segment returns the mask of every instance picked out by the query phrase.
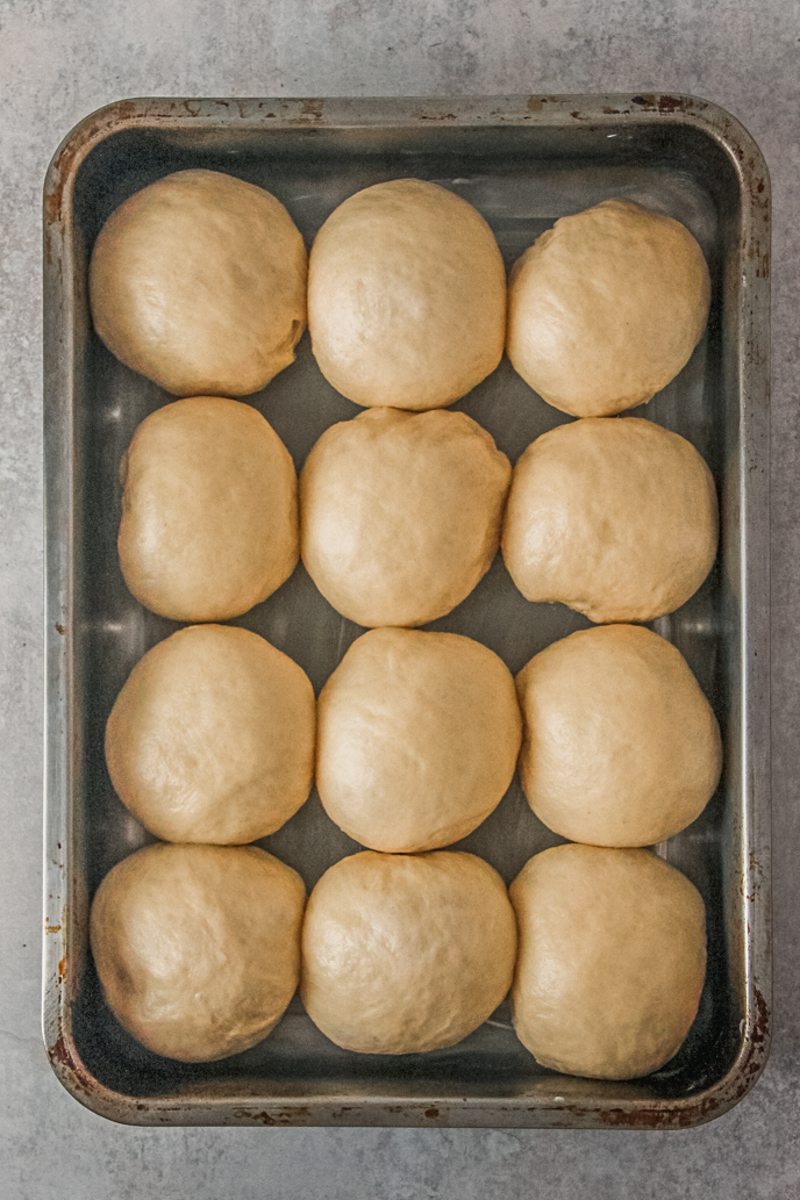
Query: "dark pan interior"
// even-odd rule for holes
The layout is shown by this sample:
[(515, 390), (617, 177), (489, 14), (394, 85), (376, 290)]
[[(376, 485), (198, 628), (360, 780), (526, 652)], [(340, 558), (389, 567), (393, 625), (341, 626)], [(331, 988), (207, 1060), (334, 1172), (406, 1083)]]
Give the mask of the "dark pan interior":
[[(737, 176), (713, 139), (695, 128), (622, 123), (616, 127), (506, 128), (264, 129), (166, 127), (118, 131), (92, 150), (77, 175), (74, 197), (77, 280), (75, 315), (81, 368), (74, 422), (76, 543), (74, 615), (77, 740), (75, 868), (86, 885), (76, 927), (85, 940), (86, 902), (109, 867), (149, 839), (113, 794), (102, 757), (103, 728), (116, 693), (139, 656), (177, 626), (142, 609), (125, 590), (116, 559), (120, 459), (140, 419), (170, 398), (114, 360), (91, 331), (86, 309), (85, 264), (93, 239), (111, 210), (135, 190), (170, 171), (195, 165), (224, 170), (267, 187), (285, 203), (308, 242), (340, 200), (367, 184), (404, 175), (440, 181), (474, 203), (490, 222), (508, 264), (553, 220), (610, 196), (630, 197), (681, 219), (699, 239), (711, 264), (713, 299), (708, 332), (684, 372), (640, 413), (688, 437), (706, 457), (717, 480), (723, 507), (720, 563), (698, 594), (679, 612), (654, 624), (683, 651), (713, 702), (725, 735), (726, 767), (720, 790), (700, 820), (660, 850), (698, 885), (708, 909), (709, 970), (698, 1019), (684, 1047), (670, 1064), (646, 1081), (620, 1085), (568, 1079), (540, 1069), (512, 1034), (506, 1004), (480, 1030), (451, 1050), (420, 1056), (356, 1056), (336, 1049), (313, 1027), (296, 998), (276, 1032), (259, 1047), (218, 1064), (183, 1066), (146, 1052), (118, 1026), (105, 1007), (89, 961), (77, 986), (72, 1027), (79, 1054), (100, 1083), (132, 1097), (316, 1096), (473, 1097), (566, 1096), (579, 1100), (690, 1097), (726, 1073), (739, 1047), (745, 973), (739, 869), (742, 840), (740, 731), (736, 714), (741, 687), (737, 467), (739, 424), (736, 359), (728, 273), (735, 269), (739, 217)], [(490, 645), (516, 672), (537, 650), (588, 622), (560, 605), (529, 605), (516, 590), (499, 559), (475, 592), (450, 615), (430, 627), (470, 635)], [(360, 629), (332, 611), (301, 567), (272, 598), (235, 622), (261, 634), (301, 663), (318, 691)], [(298, 467), (323, 429), (360, 411), (328, 386), (314, 364), (306, 334), (295, 364), (251, 400), (285, 441)], [(535, 396), (506, 362), (457, 406), (485, 426), (513, 461), (536, 435), (567, 419)], [(494, 815), (461, 845), (486, 857), (509, 881), (532, 853), (559, 841), (533, 817), (516, 780)], [(310, 887), (329, 864), (358, 848), (327, 819), (315, 794), (296, 817), (262, 844), (299, 870)]]

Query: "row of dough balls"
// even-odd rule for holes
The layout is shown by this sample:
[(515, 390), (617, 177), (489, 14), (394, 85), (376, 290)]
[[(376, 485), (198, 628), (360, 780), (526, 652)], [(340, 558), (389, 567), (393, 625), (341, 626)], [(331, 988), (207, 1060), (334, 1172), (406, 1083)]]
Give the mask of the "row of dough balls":
[(465, 414), (445, 411), (414, 413), (379, 407), (327, 428), (310, 451), (298, 481), (289, 453), (269, 423), (251, 405), (230, 399), (197, 396), (163, 405), (139, 424), (122, 466), (123, 501), (118, 543), (121, 568), (130, 591), (146, 608), (182, 622), (224, 620), (242, 614), (272, 594), (291, 574), (300, 556), (319, 590), (338, 612), (362, 626), (419, 626), (447, 614), (472, 591), (489, 568), (501, 541), (504, 561), (517, 587), (530, 601), (562, 601), (597, 622), (647, 621), (682, 606), (704, 581), (716, 556), (718, 519), (714, 481), (704, 459), (685, 438), (642, 418), (584, 418), (560, 426), (533, 440), (513, 470), (486, 430)]
[(607, 200), (583, 212), (560, 219), (523, 254), (512, 271), (508, 299), (505, 268), (492, 230), (473, 206), (445, 188), (410, 178), (370, 186), (347, 199), (329, 216), (316, 236), (308, 263), (303, 239), (285, 208), (269, 192), (226, 174), (203, 169), (173, 173), (134, 194), (111, 215), (97, 238), (91, 261), (90, 296), (96, 332), (119, 359), (176, 395), (246, 395), (260, 389), (294, 360), (294, 349), (308, 320), (314, 356), (323, 374), (338, 391), (360, 405), (422, 410), (448, 405), (471, 390), (498, 366), (505, 345), (514, 368), (549, 404), (577, 416), (610, 415), (647, 401), (683, 368), (700, 338), (707, 320), (710, 290), (708, 268), (698, 243), (681, 223), (628, 201)]
[(681, 873), (648, 851), (562, 845), (530, 858), (508, 891), (496, 871), (480, 858), (463, 852), (436, 851), (420, 855), (390, 855), (365, 851), (339, 861), (320, 878), (305, 907), (305, 886), (296, 872), (260, 848), (155, 844), (138, 851), (113, 868), (100, 885), (91, 909), (90, 934), (95, 965), (108, 1003), (122, 1025), (151, 1051), (183, 1061), (207, 1061), (238, 1053), (258, 1043), (275, 1027), (298, 987), (308, 1016), (331, 1041), (350, 1051), (378, 1054), (420, 1053), (453, 1045), (481, 1026), (511, 989), (513, 1023), (519, 1038), (541, 1065), (571, 1074), (612, 1079), (646, 1076), (675, 1055), (695, 1019), (703, 986), (706, 961), (705, 908), (699, 892)]
[(642, 626), (612, 625), (576, 632), (535, 655), (514, 680), (503, 661), (484, 645), (462, 635), (388, 628), (367, 631), (352, 644), (315, 701), (310, 681), (298, 664), (252, 631), (203, 624), (177, 631), (143, 656), (120, 691), (106, 725), (105, 750), (110, 779), (123, 803), (155, 837), (178, 843), (244, 844), (274, 833), (304, 805), (314, 780), (327, 815), (350, 837), (373, 850), (411, 853), (444, 847), (467, 836), (495, 810), (510, 785), (519, 761), (522, 784), (532, 811), (553, 831), (569, 840), (613, 847), (654, 846), (695, 821), (716, 789), (721, 770), (721, 739), (715, 715), (684, 658), (669, 642)]

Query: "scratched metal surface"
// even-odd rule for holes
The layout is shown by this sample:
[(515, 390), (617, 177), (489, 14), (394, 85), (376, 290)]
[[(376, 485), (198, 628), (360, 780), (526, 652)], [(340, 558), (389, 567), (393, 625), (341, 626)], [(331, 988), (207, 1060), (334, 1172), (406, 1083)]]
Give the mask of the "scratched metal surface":
[[(742, 129), (713, 106), (681, 98), (616, 96), (442, 101), (142, 101), (110, 106), (71, 135), (52, 164), (45, 195), (48, 644), (46, 911), (53, 915), (45, 948), (44, 1036), (58, 1076), (77, 1097), (108, 1117), (138, 1123), (405, 1124), (632, 1126), (692, 1125), (730, 1107), (751, 1086), (767, 1054), (770, 983), (767, 614), (767, 296), (764, 267), (769, 250), (769, 192), (761, 157)], [(118, 464), (139, 420), (169, 398), (116, 361), (89, 330), (85, 281), (87, 253), (105, 216), (130, 193), (170, 170), (200, 165), (226, 170), (267, 187), (286, 204), (309, 243), (327, 214), (352, 191), (379, 180), (410, 174), (443, 183), (474, 203), (492, 225), (508, 264), (553, 220), (612, 195), (629, 197), (681, 219), (698, 237), (712, 266), (713, 298), (708, 333), (681, 376), (639, 412), (690, 438), (713, 467), (722, 503), (721, 554), (712, 576), (687, 606), (654, 626), (682, 649), (713, 702), (725, 735), (726, 765), (721, 787), (700, 820), (659, 850), (690, 876), (705, 896), (709, 917), (709, 972), (698, 1019), (678, 1057), (647, 1081), (607, 1084), (558, 1076), (539, 1068), (513, 1035), (506, 1005), (469, 1038), (450, 1050), (400, 1058), (357, 1056), (336, 1049), (313, 1027), (296, 998), (274, 1034), (254, 1050), (217, 1064), (182, 1066), (146, 1052), (117, 1025), (104, 1006), (85, 947), (89, 897), (109, 867), (149, 839), (113, 793), (103, 762), (101, 734), (115, 695), (138, 657), (177, 626), (139, 607), (121, 582), (115, 546), (120, 500)], [(530, 605), (517, 593), (499, 559), (473, 594), (450, 615), (429, 627), (469, 634), (491, 646), (515, 672), (539, 649), (588, 622), (560, 605)], [(265, 636), (302, 664), (318, 690), (361, 629), (333, 612), (300, 566), (280, 592), (235, 622)], [(323, 429), (360, 411), (328, 386), (315, 366), (306, 336), (293, 366), (250, 400), (273, 423), (299, 466)], [(539, 433), (566, 419), (535, 396), (505, 362), (457, 406), (481, 422), (513, 461)], [(482, 854), (510, 880), (531, 854), (559, 840), (532, 816), (516, 780), (496, 812), (460, 846)], [(329, 864), (358, 848), (325, 817), (315, 793), (297, 816), (263, 844), (301, 872), (310, 887)]]

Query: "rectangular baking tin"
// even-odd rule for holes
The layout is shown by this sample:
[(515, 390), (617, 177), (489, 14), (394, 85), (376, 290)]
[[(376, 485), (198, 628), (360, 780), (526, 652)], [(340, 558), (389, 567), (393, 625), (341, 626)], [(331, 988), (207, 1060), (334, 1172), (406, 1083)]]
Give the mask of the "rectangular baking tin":
[[(672, 95), (534, 96), (487, 99), (132, 100), (116, 103), (87, 118), (66, 138), (50, 165), (45, 191), (45, 425), (47, 544), (47, 650), (44, 1037), (55, 1072), (68, 1090), (94, 1111), (129, 1124), (179, 1124), (664, 1127), (694, 1125), (725, 1111), (748, 1091), (767, 1058), (770, 1005), (768, 564), (768, 333), (770, 206), (766, 164), (746, 131), (720, 108), (698, 99)], [(175, 626), (141, 609), (124, 589), (116, 561), (119, 460), (138, 421), (168, 398), (113, 360), (91, 331), (86, 290), (87, 255), (102, 221), (123, 198), (168, 171), (193, 166), (224, 169), (266, 186), (286, 203), (309, 243), (324, 218), (344, 197), (370, 183), (403, 175), (440, 181), (474, 202), (492, 225), (509, 264), (554, 219), (615, 194), (640, 200), (684, 220), (701, 241), (712, 269), (713, 299), (708, 333), (684, 372), (641, 412), (691, 438), (708, 460), (718, 481), (722, 519), (720, 559), (713, 575), (688, 605), (654, 626), (682, 649), (712, 699), (724, 730), (727, 763), (721, 789), (699, 821), (660, 850), (702, 889), (709, 913), (710, 967), (698, 1021), (680, 1054), (658, 1074), (639, 1082), (610, 1083), (563, 1077), (540, 1069), (513, 1036), (506, 1004), (476, 1033), (449, 1051), (397, 1058), (350, 1055), (335, 1048), (309, 1023), (297, 998), (272, 1037), (245, 1054), (217, 1064), (182, 1066), (144, 1051), (116, 1025), (102, 1001), (87, 949), (87, 909), (95, 886), (112, 864), (149, 839), (114, 796), (103, 765), (101, 733), (114, 696), (137, 658)], [(490, 644), (515, 671), (538, 649), (587, 622), (559, 605), (527, 605), (497, 562), (470, 599), (433, 627), (468, 633)], [(301, 662), (318, 689), (360, 630), (330, 610), (300, 567), (284, 589), (238, 622), (261, 633)], [(253, 400), (283, 437), (299, 466), (324, 427), (359, 411), (324, 383), (304, 338), (295, 364)], [(535, 397), (506, 363), (458, 406), (486, 425), (513, 460), (537, 434), (566, 418)], [(485, 855), (509, 880), (532, 853), (558, 840), (532, 817), (516, 782), (496, 813), (463, 844)], [(293, 821), (264, 843), (314, 882), (329, 863), (357, 848), (327, 820), (315, 795)]]

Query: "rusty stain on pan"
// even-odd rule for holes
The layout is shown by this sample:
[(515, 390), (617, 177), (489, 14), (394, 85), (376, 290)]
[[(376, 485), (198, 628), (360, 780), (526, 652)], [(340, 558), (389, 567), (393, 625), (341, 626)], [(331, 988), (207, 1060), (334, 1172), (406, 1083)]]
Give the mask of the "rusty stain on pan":
[(301, 114), (318, 120), (322, 118), (324, 110), (324, 101), (320, 98), (309, 98), (301, 102)]

